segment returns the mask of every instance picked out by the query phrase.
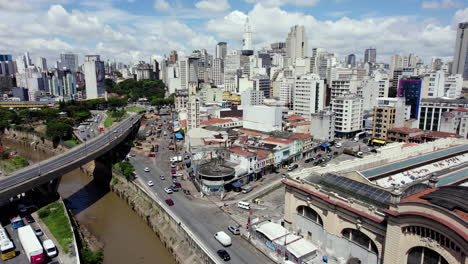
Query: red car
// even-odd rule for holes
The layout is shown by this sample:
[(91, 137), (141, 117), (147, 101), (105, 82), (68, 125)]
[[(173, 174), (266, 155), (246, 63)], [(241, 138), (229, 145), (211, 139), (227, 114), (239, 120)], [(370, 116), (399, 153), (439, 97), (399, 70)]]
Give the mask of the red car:
[(172, 199), (166, 199), (165, 201), (167, 205), (172, 206), (174, 205), (174, 203)]
[(147, 155), (149, 156), (147, 157), (155, 157), (155, 153), (151, 153)]

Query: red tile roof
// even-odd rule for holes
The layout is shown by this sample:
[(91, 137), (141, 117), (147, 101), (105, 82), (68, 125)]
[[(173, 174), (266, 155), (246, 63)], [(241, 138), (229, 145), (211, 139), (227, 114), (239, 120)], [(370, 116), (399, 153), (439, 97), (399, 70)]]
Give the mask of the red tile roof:
[(214, 118), (212, 119), (211, 119), (203, 121), (200, 122), (201, 125), (211, 125), (215, 124), (224, 123), (232, 122), (234, 120), (230, 119), (224, 119), (218, 118)]
[(423, 130), (416, 128), (400, 127), (396, 127), (388, 130), (391, 132), (395, 132), (412, 133), (419, 132), (423, 131)]
[(307, 125), (311, 125), (311, 121), (304, 121), (300, 122), (293, 122), (289, 125), (292, 126), (298, 126)]
[(277, 138), (269, 137), (262, 140), (265, 141), (272, 142), (274, 143), (289, 144), (295, 141), (291, 140), (279, 139)]
[(257, 159), (260, 160), (266, 159), (269, 156), (270, 152), (265, 150), (256, 150), (257, 155)]
[(459, 138), (463, 137), (459, 135), (458, 134), (446, 132), (438, 131), (433, 131), (431, 132), (425, 133), (417, 135), (413, 137), (410, 138), (414, 138), (428, 137), (437, 138), (448, 138), (450, 137), (455, 138)]
[(242, 156), (249, 156), (254, 155), (256, 154), (248, 151), (246, 151), (238, 147), (233, 147), (227, 150), (235, 154)]
[(239, 132), (246, 134), (248, 134), (256, 136), (263, 136), (263, 133), (256, 131), (244, 129), (239, 129)]
[(302, 116), (295, 114), (289, 116), (288, 117), (286, 120), (289, 121), (304, 120), (304, 118)]
[(446, 112), (442, 114), (443, 116), (450, 117), (454, 117), (455, 115), (454, 114), (449, 112)]
[(292, 136), (291, 137), (291, 138), (300, 139), (305, 139), (313, 137), (309, 134), (305, 133), (300, 133), (302, 134), (296, 134)]

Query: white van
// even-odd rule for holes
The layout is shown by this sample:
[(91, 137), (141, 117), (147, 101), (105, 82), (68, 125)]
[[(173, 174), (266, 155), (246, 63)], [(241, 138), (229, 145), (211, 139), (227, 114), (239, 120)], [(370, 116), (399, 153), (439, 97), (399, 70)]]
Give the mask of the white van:
[(43, 242), (43, 247), (46, 252), (47, 256), (50, 257), (55, 257), (57, 254), (57, 250), (52, 240), (48, 239)]
[(215, 239), (219, 242), (224, 246), (226, 247), (231, 245), (232, 244), (230, 236), (225, 233), (226, 232), (220, 231), (214, 235)]
[(240, 208), (247, 209), (245, 210), (250, 210), (251, 208), (250, 203), (242, 201), (239, 201), (237, 205)]

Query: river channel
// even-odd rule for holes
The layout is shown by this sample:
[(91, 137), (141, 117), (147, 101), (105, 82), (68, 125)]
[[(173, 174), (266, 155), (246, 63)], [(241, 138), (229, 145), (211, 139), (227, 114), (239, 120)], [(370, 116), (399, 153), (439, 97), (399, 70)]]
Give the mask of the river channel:
[[(77, 169), (63, 176), (58, 190), (62, 198), (67, 199), (69, 203), (68, 206), (72, 209), (79, 224), (87, 229), (103, 243), (104, 259), (104, 264), (152, 264), (156, 263), (167, 264), (176, 263), (160, 240), (155, 236), (150, 228), (114, 193), (105, 191), (102, 187), (93, 182), (91, 178), (78, 169)], [(47, 158), (50, 156), (44, 153), (38, 154), (27, 147), (16, 145), (7, 145), (29, 160), (36, 162)]]

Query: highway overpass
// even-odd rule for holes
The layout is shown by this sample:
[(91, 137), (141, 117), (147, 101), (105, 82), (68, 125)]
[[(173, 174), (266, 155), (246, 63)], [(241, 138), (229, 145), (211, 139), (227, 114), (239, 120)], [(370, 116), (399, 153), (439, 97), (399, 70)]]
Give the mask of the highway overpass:
[(0, 180), (0, 201), (8, 199), (16, 195), (23, 193), (47, 183), (50, 183), (58, 179), (64, 174), (69, 172), (103, 155), (123, 141), (139, 123), (142, 115), (133, 115), (114, 126), (110, 128), (104, 133), (99, 136), (77, 146), (64, 153), (24, 168), (13, 173), (7, 177)]

